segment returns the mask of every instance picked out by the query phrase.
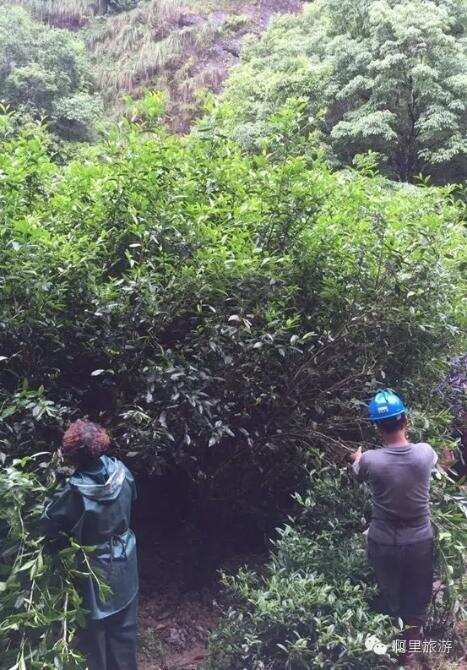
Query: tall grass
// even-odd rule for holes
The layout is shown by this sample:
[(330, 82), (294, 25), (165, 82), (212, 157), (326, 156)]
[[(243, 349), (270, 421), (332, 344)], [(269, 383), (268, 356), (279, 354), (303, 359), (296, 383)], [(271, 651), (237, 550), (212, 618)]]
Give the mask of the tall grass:
[(147, 81), (156, 77), (156, 85), (160, 88), (168, 88), (167, 79), (177, 75), (175, 71), (189, 61), (195, 53), (204, 52), (212, 43), (215, 32), (214, 26), (207, 21), (200, 25), (182, 26), (182, 17), (190, 10), (179, 0), (150, 0), (129, 12), (95, 21), (88, 30), (87, 42), (96, 66), (96, 76), (98, 84), (108, 98), (114, 98), (119, 91), (134, 92)]
[(93, 64), (94, 80), (110, 107), (121, 108), (122, 94), (128, 93), (137, 96), (147, 87), (166, 91), (168, 95), (168, 115), (173, 117), (175, 130), (185, 130), (199, 108), (198, 93), (200, 89), (219, 90), (226, 73), (225, 63), (218, 53), (211, 50), (217, 36), (222, 35), (222, 23), (209, 15), (217, 5), (207, 0), (141, 0), (134, 8), (115, 14), (99, 15), (99, 0), (7, 0), (12, 4), (21, 5), (29, 9), (35, 18), (52, 26), (74, 30), (82, 29), (80, 34), (86, 42)]
[(150, 35), (155, 40), (159, 40), (165, 37), (173, 30), (178, 27), (180, 19), (184, 11), (181, 0), (150, 0), (149, 2), (143, 3), (130, 11), (107, 17), (105, 21), (99, 22), (90, 33), (88, 41), (90, 47), (97, 50), (101, 44), (105, 49), (110, 46), (112, 51), (111, 56), (132, 48), (136, 48), (141, 38)]
[(43, 22), (55, 27), (64, 28), (71, 30), (77, 30), (85, 26), (94, 15), (96, 6), (96, 2), (89, 0), (10, 0), (10, 4), (14, 4), (22, 6), (30, 10), (34, 17)]

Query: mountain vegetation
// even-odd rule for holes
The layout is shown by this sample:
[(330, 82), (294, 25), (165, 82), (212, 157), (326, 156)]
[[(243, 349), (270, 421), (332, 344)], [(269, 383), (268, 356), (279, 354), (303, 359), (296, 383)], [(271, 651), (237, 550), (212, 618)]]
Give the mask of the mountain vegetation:
[[(104, 2), (25, 0), (0, 7), (0, 423), (0, 670), (83, 669), (74, 641), (84, 615), (78, 588), (88, 550), (64, 538), (51, 547), (37, 527), (45, 503), (66, 474), (54, 453), (67, 422), (84, 415), (108, 427), (116, 452), (138, 476), (162, 477), (175, 472), (185, 483), (186, 502), (199, 518), (252, 519), (258, 534), (277, 527), (266, 566), (223, 576), (228, 603), (219, 627), (211, 636), (205, 670), (285, 670), (390, 668), (395, 656), (390, 642), (399, 624), (373, 610), (374, 577), (365, 562), (363, 533), (368, 517), (367, 493), (350, 476), (346, 459), (356, 446), (372, 447), (376, 441), (365, 415), (366, 399), (383, 385), (397, 388), (410, 403), (412, 439), (429, 441), (437, 451), (456, 446), (446, 374), (453, 357), (465, 351), (465, 214), (457, 182), (463, 179), (462, 6), (455, 0), (314, 1), (302, 15), (277, 18), (261, 39), (252, 38), (219, 101), (212, 100), (191, 133), (180, 134), (201, 111), (193, 102), (200, 88), (217, 89), (226, 74), (200, 84), (215, 57), (219, 32), (234, 45), (253, 20), (197, 2), (189, 11), (174, 1)], [(465, 517), (454, 472), (438, 476), (433, 486), (437, 578), (441, 585), (429, 613), (428, 634), (453, 641), (452, 662), (460, 657), (459, 622), (464, 616), (462, 590)], [(175, 118), (182, 75), (200, 74)]]
[(27, 12), (20, 8), (2, 7), (0, 11), (0, 100), (23, 114), (28, 114), (37, 119), (46, 117), (55, 132), (66, 139), (90, 139), (95, 122), (102, 113), (102, 107), (98, 98), (93, 93), (92, 77), (84, 45), (67, 31), (48, 28), (33, 20)]
[(322, 141), (335, 166), (350, 165), (355, 155), (371, 150), (377, 152), (380, 167), (388, 176), (403, 181), (413, 181), (419, 174), (430, 175), (436, 182), (462, 181), (466, 174), (466, 58), (464, 42), (465, 6), (457, 2), (429, 2), (422, 0), (406, 2), (372, 0), (346, 1), (318, 0), (307, 7), (302, 15), (277, 18), (259, 42), (254, 40), (243, 52), (241, 65), (231, 77), (225, 97), (228, 110), (233, 111), (231, 119), (222, 106), (214, 118), (247, 148), (258, 149), (269, 135), (274, 136), (281, 115), (295, 99), (296, 135), (304, 141)]
[(99, 97), (103, 99), (106, 110), (113, 117), (124, 109), (126, 96), (140, 97), (148, 89), (162, 90), (167, 94), (168, 102), (165, 123), (177, 132), (186, 131), (201, 112), (206, 92), (219, 92), (231, 66), (237, 61), (242, 38), (247, 34), (258, 35), (273, 12), (300, 9), (300, 0), (272, 0), (266, 3), (246, 0), (225, 0), (220, 4), (209, 0), (9, 0), (6, 5), (20, 5), (31, 13), (34, 20), (46, 26), (71, 32), (82, 44), (92, 65), (93, 79)]

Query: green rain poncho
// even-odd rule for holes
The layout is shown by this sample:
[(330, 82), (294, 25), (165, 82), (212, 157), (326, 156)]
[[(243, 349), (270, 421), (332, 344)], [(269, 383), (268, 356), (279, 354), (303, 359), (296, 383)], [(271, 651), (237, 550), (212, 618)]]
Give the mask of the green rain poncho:
[(100, 597), (98, 586), (90, 576), (80, 586), (84, 607), (89, 610), (91, 619), (102, 619), (121, 611), (133, 600), (138, 591), (138, 579), (135, 535), (130, 528), (130, 512), (132, 503), (136, 497), (136, 489), (133, 477), (123, 463), (114, 458), (103, 456), (91, 467), (78, 470), (46, 508), (42, 522), (43, 529), (47, 536), (52, 537), (64, 532), (72, 536), (83, 546), (91, 546), (96, 549), (90, 556), (91, 567), (98, 569), (103, 579), (110, 586), (111, 592), (104, 600)]

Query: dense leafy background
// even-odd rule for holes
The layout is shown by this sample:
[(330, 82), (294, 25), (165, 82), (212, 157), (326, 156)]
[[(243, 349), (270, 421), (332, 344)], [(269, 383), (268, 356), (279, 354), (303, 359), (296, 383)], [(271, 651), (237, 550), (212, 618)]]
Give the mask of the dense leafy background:
[[(265, 571), (226, 578), (233, 605), (211, 643), (210, 668), (297, 669), (315, 667), (374, 668), (389, 661), (367, 650), (361, 628), (387, 642), (392, 624), (370, 610), (374, 580), (365, 565), (361, 542), (363, 494), (343, 468), (350, 448), (375, 442), (361, 410), (369, 395), (382, 386), (395, 386), (412, 406), (413, 439), (429, 439), (438, 451), (452, 440), (452, 418), (443, 399), (450, 381), (440, 384), (451, 356), (462, 352), (464, 246), (461, 203), (456, 188), (391, 182), (384, 174), (409, 181), (420, 168), (439, 181), (462, 180), (459, 63), (462, 12), (458, 2), (315, 3), (299, 21), (290, 17), (276, 22), (259, 44), (250, 47), (225, 96), (188, 137), (172, 136), (164, 128), (164, 95), (154, 92), (129, 106), (117, 125), (96, 123), (97, 102), (83, 45), (67, 29), (96, 29), (94, 13), (107, 13), (94, 44), (118, 43), (128, 17), (153, 17), (143, 25), (150, 31), (163, 16), (168, 33), (185, 16), (170, 3), (145, 3), (126, 14), (127, 5), (102, 3), (94, 9), (71, 0), (64, 4), (24, 2), (38, 22), (21, 8), (0, 9), (0, 94), (12, 105), (0, 113), (0, 454), (4, 466), (0, 475), (0, 636), (8, 669), (80, 667), (71, 643), (82, 614), (75, 584), (77, 547), (71, 544), (51, 553), (38, 533), (37, 519), (58, 478), (48, 452), (58, 447), (65, 424), (83, 414), (108, 426), (117, 452), (137, 474), (174, 473), (187, 484), (183, 494), (199, 519), (251, 519), (257, 531), (268, 530), (292, 510), (291, 493), (296, 490), (295, 515), (281, 530)], [(461, 614), (462, 536), (465, 527), (455, 484), (443, 477), (434, 489), (439, 575), (445, 586), (429, 616), (432, 633), (450, 637)], [(414, 168), (400, 173), (398, 147), (406, 141), (407, 104), (415, 92), (420, 105)], [(389, 67), (384, 54), (389, 42), (405, 67)], [(95, 128), (107, 128), (95, 144), (68, 144), (63, 138), (97, 140)], [(397, 101), (386, 97), (388, 86), (409, 94)], [(145, 35), (135, 31), (134, 44), (148, 44)], [(371, 97), (364, 93), (372, 74)]]
[[(219, 92), (231, 66), (237, 62), (243, 38), (246, 34), (258, 36), (267, 23), (269, 16), (276, 12), (300, 11), (302, 0), (269, 0), (265, 3), (256, 0), (180, 0), (4, 0), (6, 11), (18, 5), (28, 12), (43, 34), (57, 37), (57, 32), (47, 28), (61, 29), (68, 32), (87, 54), (98, 95), (96, 103), (102, 97), (105, 108), (105, 119), (100, 116), (98, 126), (101, 130), (110, 115), (113, 119), (120, 114), (125, 105), (125, 97), (129, 94), (140, 97), (148, 90), (162, 90), (167, 93), (168, 105), (164, 121), (168, 126), (178, 132), (185, 132), (202, 112), (206, 92)], [(13, 28), (12, 33), (19, 39), (19, 33)], [(80, 112), (86, 107), (80, 103)], [(52, 72), (49, 79), (57, 74)]]
[(323, 143), (331, 161), (338, 165), (350, 164), (356, 154), (370, 150), (378, 152), (380, 168), (391, 177), (403, 181), (413, 181), (421, 172), (439, 182), (462, 181), (466, 174), (465, 115), (466, 88), (465, 75), (466, 65), (465, 44), (462, 38), (465, 22), (465, 4), (455, 1), (412, 0), (408, 2), (370, 0), (344, 1), (323, 0), (310, 4), (302, 15), (277, 18), (259, 42), (253, 39), (242, 55), (242, 62), (230, 79), (225, 97), (229, 104), (216, 110), (213, 120), (250, 149), (277, 142), (284, 116), (292, 116), (296, 122), (289, 132), (288, 150), (295, 145), (300, 151), (309, 144)]

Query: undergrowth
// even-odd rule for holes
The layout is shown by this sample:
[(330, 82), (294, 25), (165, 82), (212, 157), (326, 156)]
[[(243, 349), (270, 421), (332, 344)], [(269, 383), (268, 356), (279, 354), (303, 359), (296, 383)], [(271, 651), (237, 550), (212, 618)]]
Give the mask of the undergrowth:
[[(368, 515), (367, 492), (355, 482), (347, 469), (325, 464), (318, 458), (314, 469), (310, 470), (305, 492), (295, 497), (300, 509), (296, 517), (278, 529), (269, 562), (261, 573), (242, 570), (234, 576), (224, 575), (223, 580), (230, 596), (230, 604), (219, 627), (211, 636), (206, 670), (273, 670), (364, 669), (391, 668), (398, 655), (393, 642), (401, 632), (402, 623), (376, 612), (372, 606), (376, 592), (375, 581), (365, 555), (365, 507)], [(459, 590), (464, 572), (463, 545), (466, 523), (458, 488), (444, 475), (434, 486), (437, 574), (444, 587), (433, 600), (425, 632), (428, 639), (451, 640), (450, 656), (454, 659), (463, 653), (455, 624), (463, 619), (462, 594)]]

